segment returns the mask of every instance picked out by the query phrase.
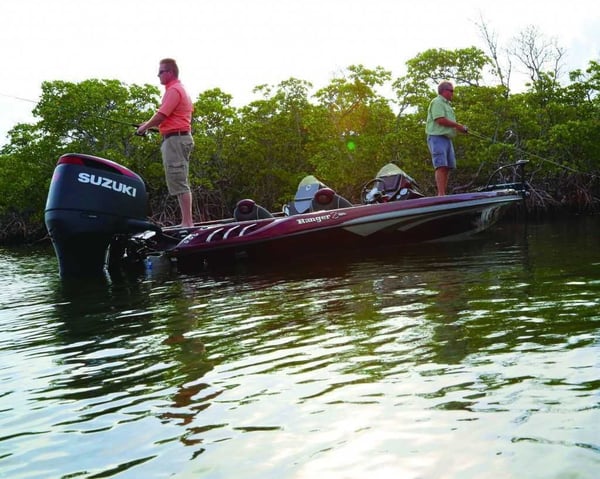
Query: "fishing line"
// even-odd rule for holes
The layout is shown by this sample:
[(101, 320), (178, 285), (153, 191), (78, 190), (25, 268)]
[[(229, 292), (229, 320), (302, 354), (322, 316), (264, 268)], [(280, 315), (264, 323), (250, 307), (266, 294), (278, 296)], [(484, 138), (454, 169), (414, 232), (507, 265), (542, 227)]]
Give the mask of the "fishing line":
[(0, 96), (1, 96), (18, 100), (33, 103), (37, 103), (37, 101), (12, 95), (1, 93), (0, 92)]

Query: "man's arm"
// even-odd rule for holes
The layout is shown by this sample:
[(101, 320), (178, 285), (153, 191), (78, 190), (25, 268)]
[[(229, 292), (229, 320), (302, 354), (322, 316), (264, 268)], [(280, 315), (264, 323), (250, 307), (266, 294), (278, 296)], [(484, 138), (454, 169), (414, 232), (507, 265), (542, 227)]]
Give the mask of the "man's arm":
[(462, 125), (449, 119), (445, 117), (439, 117), (434, 120), (435, 122), (441, 126), (453, 128), (463, 133), (467, 133), (468, 132), (468, 128), (464, 125)]
[(150, 128), (157, 127), (161, 123), (168, 117), (162, 113), (156, 112), (149, 120), (141, 124), (138, 128), (136, 132), (137, 135), (144, 135)]

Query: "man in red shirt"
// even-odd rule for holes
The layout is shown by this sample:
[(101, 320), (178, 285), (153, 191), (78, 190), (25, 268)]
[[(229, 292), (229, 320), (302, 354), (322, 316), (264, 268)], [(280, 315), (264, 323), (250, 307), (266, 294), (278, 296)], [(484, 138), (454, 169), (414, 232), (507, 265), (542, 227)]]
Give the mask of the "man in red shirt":
[(137, 134), (142, 135), (149, 129), (158, 126), (162, 138), (161, 151), (165, 172), (165, 176), (169, 194), (177, 196), (182, 218), (181, 227), (193, 227), (192, 206), (192, 195), (189, 183), (189, 163), (190, 155), (194, 147), (194, 142), (191, 133), (191, 126), (193, 103), (178, 78), (179, 70), (175, 60), (168, 58), (160, 61), (158, 75), (161, 84), (165, 86), (165, 91), (161, 105), (151, 119), (141, 124), (137, 130)]

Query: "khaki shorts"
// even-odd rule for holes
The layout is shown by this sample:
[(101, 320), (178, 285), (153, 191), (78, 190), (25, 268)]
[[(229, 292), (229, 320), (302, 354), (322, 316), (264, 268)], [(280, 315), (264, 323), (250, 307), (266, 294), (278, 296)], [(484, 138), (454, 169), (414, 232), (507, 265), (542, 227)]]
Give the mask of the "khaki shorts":
[(174, 136), (164, 139), (161, 145), (161, 151), (166, 182), (168, 189), (170, 195), (179, 195), (185, 193), (190, 192), (189, 179), (189, 161), (190, 155), (194, 147), (194, 141), (190, 134), (185, 136)]

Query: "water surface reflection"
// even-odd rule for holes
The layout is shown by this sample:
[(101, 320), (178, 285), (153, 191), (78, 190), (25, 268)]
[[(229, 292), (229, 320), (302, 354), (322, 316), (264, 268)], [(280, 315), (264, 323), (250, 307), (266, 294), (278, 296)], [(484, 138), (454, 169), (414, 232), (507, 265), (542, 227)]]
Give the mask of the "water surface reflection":
[(8, 275), (8, 291), (1, 292), (0, 375), (0, 470), (10, 478), (41, 477), (294, 477), (453, 477), (593, 477), (599, 465), (598, 425), (598, 334), (600, 281), (597, 242), (600, 226), (597, 221), (561, 229), (554, 225), (504, 226), (491, 235), (471, 242), (406, 248), (384, 252), (366, 252), (362, 258), (297, 263), (278, 268), (241, 265), (230, 271), (183, 275), (164, 273), (135, 276), (110, 276), (99, 282), (62, 283), (55, 278), (55, 259), (45, 253), (0, 256)]

